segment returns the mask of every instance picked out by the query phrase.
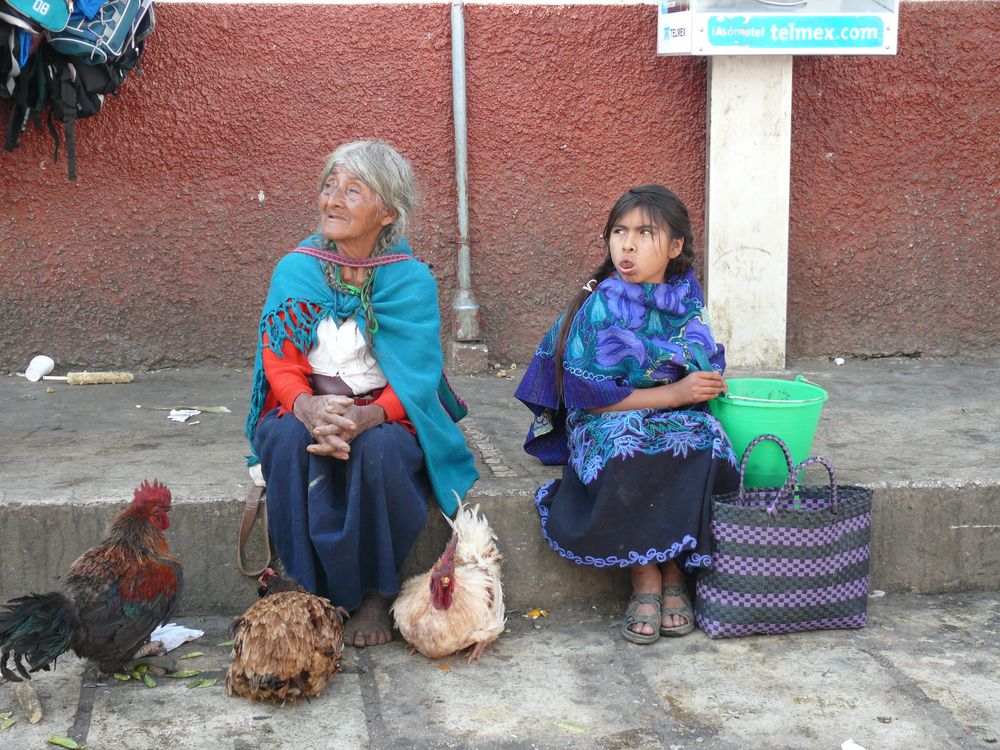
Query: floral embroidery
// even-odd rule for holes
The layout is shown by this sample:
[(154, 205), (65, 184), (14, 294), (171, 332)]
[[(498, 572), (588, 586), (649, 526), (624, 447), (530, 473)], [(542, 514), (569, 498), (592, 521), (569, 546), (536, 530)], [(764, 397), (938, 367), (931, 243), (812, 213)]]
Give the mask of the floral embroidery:
[(716, 419), (709, 414), (699, 411), (666, 411), (650, 409), (633, 410), (595, 414), (582, 410), (570, 410), (567, 420), (569, 431), (570, 462), (582, 482), (587, 485), (596, 479), (609, 460), (616, 458), (631, 458), (637, 454), (652, 455), (667, 453), (676, 458), (685, 458), (692, 452), (711, 450), (713, 457), (727, 461), (735, 467), (737, 461), (730, 442)]

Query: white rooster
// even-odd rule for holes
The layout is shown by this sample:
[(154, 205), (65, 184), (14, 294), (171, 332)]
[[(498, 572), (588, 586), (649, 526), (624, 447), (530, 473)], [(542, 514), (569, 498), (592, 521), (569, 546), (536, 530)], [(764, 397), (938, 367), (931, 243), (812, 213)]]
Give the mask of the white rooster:
[(412, 649), (430, 658), (440, 658), (468, 648), (469, 662), (479, 659), (487, 645), (497, 639), (504, 630), (506, 621), (501, 582), (501, 555), (496, 544), (496, 537), (484, 516), (480, 515), (478, 505), (471, 509), (460, 501), (455, 520), (447, 519), (454, 532), (444, 552), (429, 572), (412, 577), (405, 582), (392, 608), (396, 626)]

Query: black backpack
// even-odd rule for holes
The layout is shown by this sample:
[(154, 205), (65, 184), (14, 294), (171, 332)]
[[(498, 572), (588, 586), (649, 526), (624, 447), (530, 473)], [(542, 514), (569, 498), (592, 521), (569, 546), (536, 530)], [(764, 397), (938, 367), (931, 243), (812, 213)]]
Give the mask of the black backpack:
[[(155, 22), (151, 0), (143, 0), (138, 13), (133, 14), (119, 55), (96, 63), (94, 56), (67, 55), (56, 51), (57, 42), (49, 43), (48, 39), (37, 47), (15, 79), (11, 95), (12, 107), (6, 130), (4, 148), (10, 152), (19, 145), (21, 135), (30, 120), (40, 128), (43, 110), (48, 106), (47, 126), (55, 145), (53, 158), (57, 162), (61, 140), (55, 122), (62, 123), (65, 137), (69, 180), (77, 179), (75, 121), (97, 114), (108, 94), (115, 95), (131, 71), (141, 76), (140, 60), (146, 38), (152, 32)], [(121, 17), (116, 6), (129, 0), (108, 0), (102, 8), (101, 15), (89, 26), (81, 21), (77, 24), (82, 34), (92, 34), (91, 29), (99, 26), (103, 20)], [(123, 33), (107, 27), (112, 21), (105, 20), (97, 34)], [(63, 37), (73, 29), (68, 27), (58, 35)], [(0, 61), (0, 76), (2, 76), (4, 63)], [(46, 37), (55, 37), (54, 33), (46, 32)]]

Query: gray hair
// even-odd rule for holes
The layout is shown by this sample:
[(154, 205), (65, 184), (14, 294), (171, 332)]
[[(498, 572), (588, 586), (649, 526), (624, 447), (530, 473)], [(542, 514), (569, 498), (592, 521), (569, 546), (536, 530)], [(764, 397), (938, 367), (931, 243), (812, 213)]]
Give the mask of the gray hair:
[(405, 234), (416, 203), (415, 184), (412, 168), (408, 161), (387, 143), (377, 140), (361, 140), (343, 144), (328, 156), (319, 181), (319, 191), (323, 187), (334, 168), (340, 167), (354, 174), (372, 190), (383, 207), (395, 213), (397, 217), (394, 222), (383, 229), (377, 241), (375, 252), (381, 254)]

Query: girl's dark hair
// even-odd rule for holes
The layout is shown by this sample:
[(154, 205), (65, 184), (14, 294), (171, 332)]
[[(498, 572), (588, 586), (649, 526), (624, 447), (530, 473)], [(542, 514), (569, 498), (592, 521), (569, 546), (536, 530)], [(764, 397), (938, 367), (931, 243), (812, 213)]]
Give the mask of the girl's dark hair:
[[(649, 184), (631, 188), (619, 198), (611, 209), (602, 235), (606, 252), (605, 259), (589, 276), (599, 284), (614, 272), (609, 243), (612, 230), (624, 214), (638, 207), (653, 224), (669, 230), (670, 239), (683, 238), (683, 244), (680, 254), (669, 261), (666, 270), (666, 277), (685, 273), (692, 267), (694, 259), (693, 235), (689, 216), (686, 206), (673, 192), (661, 185)], [(563, 392), (563, 361), (566, 344), (572, 323), (576, 315), (591, 292), (584, 288), (571, 299), (565, 311), (557, 338), (555, 354), (555, 375), (557, 391), (561, 400)]]

